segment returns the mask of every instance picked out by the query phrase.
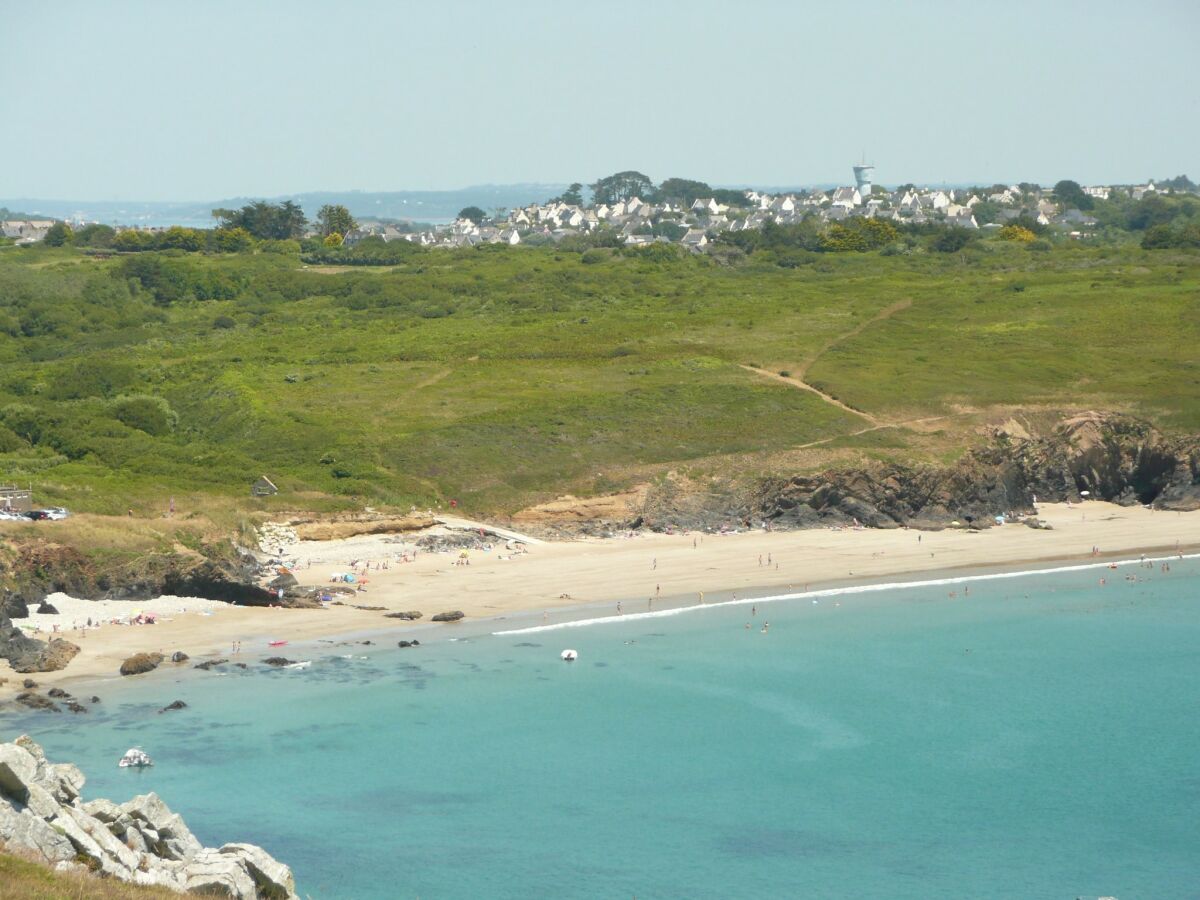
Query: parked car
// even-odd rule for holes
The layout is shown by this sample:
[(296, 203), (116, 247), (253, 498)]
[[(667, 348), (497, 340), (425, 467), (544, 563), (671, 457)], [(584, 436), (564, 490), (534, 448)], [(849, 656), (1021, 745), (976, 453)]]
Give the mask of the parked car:
[(18, 512), (6, 510), (0, 510), (0, 521), (27, 521), (26, 517), (22, 514)]
[(39, 509), (35, 510), (31, 510), (25, 513), (24, 517), (30, 520), (37, 521), (50, 519), (50, 515), (48, 511)]
[(45, 510), (48, 515), (47, 518), (54, 520), (61, 520), (67, 518), (70, 514), (68, 510), (62, 507), (52, 507)]

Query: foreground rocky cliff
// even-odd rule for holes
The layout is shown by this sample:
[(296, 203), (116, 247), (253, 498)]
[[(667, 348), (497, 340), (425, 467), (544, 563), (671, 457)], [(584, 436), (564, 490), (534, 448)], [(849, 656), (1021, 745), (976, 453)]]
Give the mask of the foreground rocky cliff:
[(9, 847), (29, 852), (57, 869), (83, 866), (100, 875), (138, 884), (163, 886), (180, 892), (253, 900), (290, 900), (296, 896), (291, 870), (258, 847), (248, 844), (227, 844), (219, 848), (204, 848), (179, 817), (153, 793), (142, 795), (120, 805), (101, 799), (85, 802), (80, 797), (85, 778), (74, 765), (48, 763), (40, 747), (25, 735), (10, 743), (0, 744), (0, 841)]

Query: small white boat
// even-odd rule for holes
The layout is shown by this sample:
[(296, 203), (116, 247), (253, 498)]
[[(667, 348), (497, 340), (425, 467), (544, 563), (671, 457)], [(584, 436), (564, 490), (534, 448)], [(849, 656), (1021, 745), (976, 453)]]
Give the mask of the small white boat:
[(153, 766), (153, 762), (145, 752), (138, 748), (130, 748), (118, 763), (119, 767), (126, 768), (143, 768)]
[(573, 649), (564, 649), (560, 655), (561, 659), (568, 662), (575, 661), (578, 657), (578, 652)]
[(312, 665), (312, 660), (301, 661), (288, 664), (283, 668), (292, 669), (306, 669)]

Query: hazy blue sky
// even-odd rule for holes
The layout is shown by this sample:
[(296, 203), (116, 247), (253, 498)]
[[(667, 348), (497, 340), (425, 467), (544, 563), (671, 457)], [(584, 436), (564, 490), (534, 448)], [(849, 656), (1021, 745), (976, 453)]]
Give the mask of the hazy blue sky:
[(850, 180), (849, 167), (864, 150), (877, 167), (877, 183), (1035, 180), (1126, 181), (1200, 171), (1200, 3), (1195, 0), (999, 0), (808, 2), (602, 2), (372, 2), (93, 0), (0, 0), (0, 54), (6, 74), (0, 96), (0, 196), (96, 199), (209, 199), (330, 189), (388, 190), (450, 188), (482, 183), (586, 181), (625, 168), (720, 183), (793, 184)]

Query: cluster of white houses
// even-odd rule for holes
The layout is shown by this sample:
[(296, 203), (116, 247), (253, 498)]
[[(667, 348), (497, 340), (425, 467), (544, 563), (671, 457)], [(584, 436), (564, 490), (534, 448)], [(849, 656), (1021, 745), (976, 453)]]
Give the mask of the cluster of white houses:
[[(990, 191), (910, 187), (890, 192), (863, 182), (859, 186), (778, 194), (746, 190), (744, 204), (727, 205), (709, 197), (683, 203), (665, 201), (651, 202), (635, 197), (609, 204), (578, 205), (555, 201), (504, 211), (481, 223), (461, 218), (446, 226), (418, 232), (386, 223), (364, 223), (346, 239), (349, 244), (373, 235), (388, 240), (406, 240), (429, 246), (460, 247), (488, 243), (546, 243), (603, 229), (613, 229), (625, 244), (636, 246), (660, 242), (675, 242), (700, 250), (718, 233), (761, 228), (765, 223), (794, 224), (811, 217), (822, 223), (837, 222), (852, 217), (868, 217), (915, 224), (939, 223), (970, 229), (999, 227), (1025, 215), (1044, 225), (1059, 225), (1074, 234), (1082, 234), (1097, 222), (1077, 209), (1061, 209), (1050, 197), (1050, 192), (998, 186)], [(55, 221), (50, 219), (0, 221), (0, 234), (21, 245), (42, 240)], [(1153, 183), (1126, 188), (1136, 201), (1157, 190)], [(1086, 195), (1107, 200), (1113, 189), (1105, 186), (1083, 187)], [(980, 224), (974, 210), (985, 201), (989, 206), (988, 224)]]
[[(824, 224), (858, 216), (913, 224), (938, 223), (970, 229), (997, 228), (1014, 219), (1028, 217), (1043, 225), (1058, 225), (1078, 235), (1096, 224), (1096, 220), (1076, 209), (1062, 209), (1050, 197), (1050, 191), (1023, 191), (1016, 185), (988, 192), (914, 187), (890, 192), (866, 185), (864, 189), (849, 187), (779, 194), (745, 190), (745, 205), (726, 205), (712, 198), (699, 198), (688, 204), (645, 201), (637, 197), (615, 203), (586, 206), (553, 201), (502, 212), (482, 223), (460, 218), (447, 227), (419, 232), (404, 231), (388, 225), (365, 226), (351, 239), (377, 235), (387, 240), (402, 239), (430, 246), (459, 247), (488, 243), (543, 243), (604, 229), (616, 230), (624, 244), (636, 246), (658, 242), (676, 242), (698, 250), (721, 232), (760, 228), (769, 221), (781, 225), (794, 224), (811, 217)], [(992, 206), (989, 224), (980, 225), (973, 209), (985, 201)], [(1083, 189), (1089, 196), (1108, 199), (1110, 187), (1088, 187)], [(1152, 184), (1131, 188), (1135, 200), (1155, 190)]]

